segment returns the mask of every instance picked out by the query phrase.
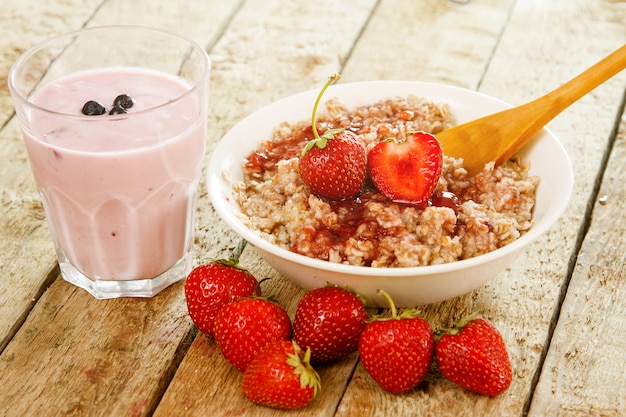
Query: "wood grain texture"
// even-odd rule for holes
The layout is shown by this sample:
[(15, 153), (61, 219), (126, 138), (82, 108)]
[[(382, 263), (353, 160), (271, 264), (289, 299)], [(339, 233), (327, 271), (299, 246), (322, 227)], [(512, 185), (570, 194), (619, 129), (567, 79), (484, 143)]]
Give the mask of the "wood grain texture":
[(97, 1), (83, 1), (63, 0), (56, 3), (26, 0), (18, 2), (3, 2), (0, 17), (2, 32), (0, 39), (0, 144), (0, 161), (0, 176), (2, 183), (0, 198), (0, 267), (3, 274), (3, 284), (0, 288), (0, 351), (4, 348), (28, 313), (34, 302), (49, 283), (49, 276), (55, 269), (56, 257), (41, 205), (30, 170), (17, 121), (12, 119), (14, 112), (7, 81), (10, 67), (20, 54), (34, 44), (41, 41), (52, 34), (72, 30), (81, 26), (89, 17), (96, 6)]
[(3, 186), (0, 197), (0, 269), (2, 273), (2, 285), (0, 285), (0, 351), (5, 347), (49, 282), (49, 275), (57, 270), (55, 252), (46, 223), (42, 205), (35, 187), (28, 163), (25, 150), (16, 120), (12, 120), (0, 132), (0, 160), (7, 162), (0, 164), (0, 176), (3, 180)]
[(530, 415), (587, 416), (626, 416), (626, 365), (624, 359), (624, 335), (626, 331), (626, 283), (624, 273), (626, 269), (626, 240), (624, 232), (626, 228), (626, 191), (623, 186), (626, 176), (626, 114), (622, 114), (620, 127), (608, 163), (594, 208), (592, 222), (581, 249), (546, 360), (532, 403)]
[[(112, 317), (102, 310), (105, 303), (99, 303), (79, 291), (61, 303), (76, 307), (63, 315), (60, 323), (45, 313), (46, 303), (42, 303), (54, 288), (74, 289), (59, 278), (38, 303), (39, 297), (54, 276), (49, 275), (57, 270), (54, 250), (26, 157), (16, 120), (12, 118), (0, 132), (4, 146), (0, 148), (2, 160), (11, 162), (1, 166), (3, 183), (1, 214), (0, 262), (7, 277), (0, 288), (0, 351), (13, 338), (3, 353), (1, 364), (3, 385), (11, 381), (16, 390), (2, 390), (0, 402), (0, 415), (28, 415), (32, 412), (42, 415), (146, 415), (155, 407), (175, 366), (177, 346), (183, 345), (193, 327), (186, 314), (181, 284), (176, 285), (154, 300), (156, 317), (149, 316), (145, 319), (162, 325), (131, 328), (131, 332), (142, 336), (142, 344), (129, 344), (126, 350), (108, 345), (104, 340), (117, 337), (119, 330), (106, 324)], [(10, 49), (16, 52), (15, 56), (2, 61), (3, 65), (14, 60), (21, 51), (50, 35), (77, 29), (86, 25), (125, 24), (136, 23), (172, 29), (210, 46), (221, 33), (222, 27), (239, 4), (233, 2), (207, 1), (186, 2), (186, 8), (168, 1), (106, 2), (59, 2), (53, 3), (12, 2), (13, 9), (8, 15), (2, 14), (2, 28), (11, 25), (27, 36), (3, 38), (2, 42), (12, 42)], [(158, 341), (164, 331), (172, 331), (171, 339), (161, 357), (154, 361), (151, 343)], [(48, 323), (51, 327), (45, 333), (63, 340), (64, 344), (59, 349), (54, 339), (32, 338), (33, 332), (44, 332), (32, 327), (36, 325), (45, 328)], [(81, 346), (105, 344), (101, 357), (96, 357), (98, 363), (91, 363), (89, 350), (82, 353)], [(172, 330), (168, 318), (167, 308), (175, 308), (181, 322)], [(12, 103), (1, 102), (0, 115), (12, 115)], [(116, 349), (120, 351), (118, 360), (110, 361), (103, 356)], [(29, 313), (41, 322), (26, 321), (18, 334), (14, 334)], [(125, 313), (134, 314), (132, 309), (141, 305), (129, 299), (132, 308), (120, 307)], [(84, 369), (86, 378), (69, 378), (63, 373), (71, 369), (75, 372), (70, 374), (78, 377)], [(10, 352), (28, 352), (22, 362), (14, 360), (15, 354)], [(23, 402), (19, 402), (25, 389), (35, 391)], [(81, 327), (74, 332), (73, 319), (82, 318)], [(107, 408), (101, 404), (117, 397), (117, 404)], [(96, 380), (89, 380), (91, 373), (99, 374), (106, 371), (106, 375)], [(208, 24), (203, 16), (215, 16), (215, 25)], [(84, 363), (67, 363), (74, 357), (83, 358)], [(28, 349), (32, 344), (41, 350)], [(93, 331), (100, 332), (100, 338), (94, 335)], [(53, 328), (64, 323), (66, 327)], [(41, 21), (41, 26), (32, 24)]]
[[(523, 309), (511, 310), (508, 319), (509, 323), (522, 323), (515, 331), (526, 329), (531, 347), (541, 344), (549, 355), (557, 354), (548, 343), (551, 335), (547, 326), (566, 307), (559, 302), (567, 277), (567, 272), (584, 224), (584, 217), (595, 193), (595, 186), (603, 161), (610, 149), (610, 141), (616, 118), (616, 112), (623, 100), (626, 73), (623, 72), (589, 94), (558, 116), (548, 126), (564, 144), (572, 160), (575, 174), (574, 192), (568, 208), (558, 224), (538, 243), (527, 250), (525, 267), (511, 272), (512, 292), (500, 291), (496, 302), (502, 303), (500, 296), (506, 294), (517, 295)], [(548, 4), (537, 1), (518, 2), (483, 82), (480, 90), (498, 96), (514, 104), (523, 103), (548, 91), (585, 69), (626, 42), (626, 9), (604, 2), (568, 1), (555, 1)], [(532, 409), (529, 416), (561, 415), (586, 416), (594, 408), (603, 405), (587, 397), (583, 407), (560, 414), (550, 410)], [(540, 360), (536, 366), (542, 366), (540, 352), (522, 348), (518, 353), (524, 361)], [(557, 404), (564, 393), (553, 392), (549, 398)], [(614, 403), (612, 413), (605, 407), (606, 415), (621, 415)], [(561, 371), (570, 374), (571, 370), (567, 367)], [(545, 332), (546, 341), (542, 341), (540, 335)], [(599, 299), (600, 304), (611, 301)], [(508, 74), (504, 78), (495, 74)], [(550, 369), (547, 363), (543, 369)]]
[(465, 4), (445, 0), (408, 2), (400, 0), (382, 0), (362, 35), (343, 71), (343, 81), (389, 79), (434, 82), (454, 85), (475, 90), (480, 82), (491, 55), (498, 44), (500, 33), (505, 29), (514, 0), (473, 0)]
[(180, 355), (191, 334), (191, 322), (186, 312), (180, 285), (174, 285), (153, 299), (136, 299), (96, 300), (85, 292), (61, 280), (57, 280), (38, 301), (33, 312), (4, 351), (0, 360), (0, 413), (7, 416), (39, 415), (44, 416), (75, 416), (148, 415), (158, 402), (180, 359)]
[[(335, 364), (319, 367), (323, 386), (320, 396), (307, 408), (288, 412), (253, 406), (240, 393), (241, 374), (225, 362), (213, 340), (197, 333), (186, 312), (181, 282), (152, 299), (96, 300), (56, 276), (54, 252), (5, 84), (9, 66), (23, 50), (48, 36), (84, 26), (136, 23), (171, 29), (195, 39), (209, 51), (212, 63), (207, 159), (223, 134), (248, 113), (277, 99), (321, 85), (332, 72), (342, 71), (342, 82), (372, 79), (409, 79), (446, 83), (478, 90), (517, 105), (536, 98), (572, 77), (626, 41), (626, 9), (622, 1), (606, 0), (420, 0), (408, 3), (401, 0), (309, 1), (125, 0), (24, 0), (3, 4), (0, 20), (0, 166), (0, 268), (0, 416), (42, 415), (149, 416), (414, 416), (617, 416), (626, 414), (623, 346), (626, 341), (624, 287), (624, 171), (626, 132), (624, 117), (611, 156), (612, 135), (624, 97), (626, 73), (620, 74), (565, 111), (548, 125), (568, 150), (577, 176), (572, 202), (560, 222), (494, 280), (470, 294), (423, 308), (423, 315), (435, 328), (451, 326), (456, 319), (475, 311), (492, 320), (504, 335), (515, 372), (510, 390), (495, 399), (471, 394), (444, 379), (434, 365), (426, 380), (413, 392), (398, 396), (383, 392), (369, 377), (355, 355)], [(209, 201), (203, 177), (198, 200), (195, 252), (195, 263), (241, 253), (240, 263), (259, 278), (270, 277), (263, 285), (264, 293), (274, 295), (292, 318), (303, 291), (272, 269), (219, 219)], [(596, 199), (606, 157), (609, 162)], [(585, 238), (586, 215), (593, 216)]]
[(5, 1), (1, 2), (0, 25), (2, 32), (0, 39), (0, 127), (4, 125), (14, 112), (8, 88), (7, 79), (10, 67), (20, 54), (33, 45), (55, 34), (78, 29), (88, 20), (100, 3), (100, 0), (61, 0), (53, 2), (42, 2), (38, 0), (22, 0), (18, 1)]
[[(561, 290), (567, 281), (570, 262), (582, 224), (582, 216), (593, 192), (593, 184), (609, 142), (615, 115), (611, 110), (619, 106), (623, 96), (624, 74), (620, 74), (573, 106), (551, 124), (565, 144), (573, 143), (582, 148), (569, 150), (577, 177), (571, 206), (561, 221), (538, 243), (530, 248), (507, 270), (486, 286), (474, 292), (469, 309), (485, 314), (502, 330), (513, 362), (514, 378), (511, 388), (501, 397), (489, 401), (475, 395), (456, 398), (455, 388), (441, 378), (433, 378), (425, 389), (430, 395), (424, 396), (422, 391), (406, 396), (367, 400), (371, 386), (355, 380), (350, 384), (344, 399), (346, 407), (339, 409), (338, 415), (346, 416), (402, 414), (413, 408), (427, 415), (475, 415), (477, 409), (485, 416), (522, 415), (527, 405), (524, 400), (531, 397), (537, 367), (541, 366), (546, 343), (550, 336), (550, 324), (560, 307)], [(506, 5), (499, 4), (489, 13), (483, 12), (489, 2), (474, 2), (461, 6), (444, 6), (441, 2), (424, 12), (424, 21), (416, 21), (421, 36), (428, 39), (439, 20), (436, 11), (448, 15), (458, 12), (442, 9), (455, 7), (464, 13), (463, 25), (447, 27), (445, 36), (470, 40), (473, 52), (488, 51), (494, 53), (484, 73), (476, 71), (472, 80), (472, 65), (464, 79), (444, 80), (464, 86), (478, 85), (479, 90), (515, 104), (521, 104), (549, 91), (578, 73), (621, 45), (626, 26), (619, 24), (624, 9), (608, 8), (604, 2), (565, 1), (546, 4), (542, 2), (518, 1), (507, 15)], [(396, 57), (376, 74), (387, 78), (397, 67), (401, 73), (410, 67), (415, 55), (399, 53), (398, 39), (411, 33), (377, 26), (376, 19), (397, 9), (398, 5), (390, 1), (381, 3), (370, 27), (380, 29), (375, 32), (365, 32), (362, 38), (387, 46), (383, 53)], [(432, 69), (425, 77), (438, 83), (438, 68), (449, 68), (452, 54), (443, 53), (439, 62), (436, 52), (428, 51), (420, 68)], [(476, 34), (480, 17), (473, 17), (473, 10), (480, 10), (488, 16), (501, 16), (490, 23), (503, 22), (502, 33), (490, 26), (493, 37), (490, 41), (483, 30)], [(358, 73), (362, 66), (356, 58), (368, 59), (358, 44), (343, 74)], [(592, 26), (595, 37), (591, 38), (574, 23), (581, 15)], [(365, 399), (358, 411), (352, 407), (357, 398)], [(590, 141), (580, 140), (581, 136), (597, 138)], [(449, 42), (443, 48), (455, 48), (456, 44)], [(458, 60), (455, 65), (464, 65), (464, 61)], [(525, 85), (532, 85), (535, 90), (529, 90)], [(467, 58), (473, 63), (474, 54)]]

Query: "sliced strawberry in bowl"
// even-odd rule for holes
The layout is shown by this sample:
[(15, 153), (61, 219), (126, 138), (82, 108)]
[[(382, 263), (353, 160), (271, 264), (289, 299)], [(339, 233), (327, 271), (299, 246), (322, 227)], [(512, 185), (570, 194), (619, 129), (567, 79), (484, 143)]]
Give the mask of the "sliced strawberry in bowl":
[(441, 144), (434, 135), (424, 132), (415, 132), (408, 135), (406, 139), (402, 141), (391, 139), (380, 142), (369, 151), (368, 158), (368, 167), (370, 178), (375, 186), (387, 199), (399, 203), (421, 206), (426, 204), (433, 193), (438, 180), (441, 174), (443, 163), (443, 156)]

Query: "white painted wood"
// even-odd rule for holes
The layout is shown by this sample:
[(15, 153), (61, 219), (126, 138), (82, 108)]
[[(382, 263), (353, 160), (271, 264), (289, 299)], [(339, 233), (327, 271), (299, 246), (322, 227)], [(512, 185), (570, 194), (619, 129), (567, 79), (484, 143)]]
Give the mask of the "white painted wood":
[[(595, 188), (601, 177), (626, 86), (626, 73), (621, 73), (558, 116), (548, 127), (562, 140), (574, 164), (576, 182), (571, 205), (559, 223), (495, 280), (470, 294), (423, 308), (423, 316), (435, 327), (443, 327), (474, 311), (491, 319), (503, 333), (513, 363), (514, 377), (509, 391), (494, 399), (471, 394), (442, 378), (435, 366), (417, 390), (402, 396), (387, 394), (378, 388), (353, 356), (339, 363), (319, 367), (323, 388), (319, 398), (302, 410), (283, 412), (251, 405), (239, 392), (240, 374), (224, 361), (213, 340), (196, 334), (187, 312), (180, 282), (153, 299), (98, 301), (55, 276), (56, 259), (5, 84), (9, 67), (23, 50), (50, 35), (86, 26), (137, 23), (170, 29), (192, 37), (208, 49), (213, 63), (207, 158), (220, 137), (246, 114), (281, 97), (320, 86), (332, 72), (342, 71), (342, 82), (372, 79), (410, 79), (446, 83), (477, 90), (517, 105), (536, 98), (574, 76), (626, 41), (626, 7), (619, 0), (419, 0), (291, 1), (145, 0), (127, 1), (23, 0), (0, 5), (0, 179), (0, 271), (0, 416), (59, 415), (203, 416), (207, 415), (302, 416), (553, 416), (617, 416), (626, 414), (623, 348), (626, 342), (623, 278), (624, 146), (626, 128), (624, 118), (596, 201)], [(209, 203), (203, 180), (197, 210), (196, 263), (240, 252), (244, 242), (219, 220)], [(275, 296), (292, 317), (303, 291), (269, 268), (250, 246), (244, 248), (240, 262), (258, 277), (272, 277), (263, 290)], [(585, 237), (586, 210), (594, 217)], [(580, 253), (576, 243), (585, 238)]]

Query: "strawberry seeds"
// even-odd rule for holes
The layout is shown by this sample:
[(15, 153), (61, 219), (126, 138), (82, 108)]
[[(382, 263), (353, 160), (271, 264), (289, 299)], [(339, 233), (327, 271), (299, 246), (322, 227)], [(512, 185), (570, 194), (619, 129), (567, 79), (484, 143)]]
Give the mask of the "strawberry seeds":
[[(335, 263), (373, 267), (416, 267), (455, 262), (491, 252), (516, 240), (533, 226), (533, 211), (539, 179), (529, 173), (530, 165), (516, 157), (498, 166), (487, 165), (476, 177), (469, 177), (461, 159), (444, 156), (435, 134), (455, 124), (446, 104), (418, 97), (407, 92), (407, 96), (395, 96), (350, 108), (342, 104), (336, 96), (325, 101), (326, 111), (318, 116), (315, 106), (312, 119), (278, 124), (271, 138), (262, 142), (244, 161), (242, 180), (234, 184), (234, 195), (249, 228), (269, 238), (280, 247), (305, 256)], [(353, 145), (354, 135), (363, 147)]]
[(467, 390), (487, 396), (497, 396), (506, 391), (512, 381), (512, 369), (503, 337), (492, 323), (485, 319), (472, 316), (461, 320), (453, 329), (435, 331), (413, 306), (398, 310), (390, 296), (383, 289), (377, 292), (389, 302), (391, 314), (369, 315), (360, 296), (347, 289), (330, 284), (306, 292), (297, 304), (293, 322), (285, 309), (274, 299), (255, 295), (247, 288), (239, 298), (231, 298), (231, 287), (249, 287), (250, 278), (257, 280), (248, 271), (239, 267), (235, 261), (215, 261), (195, 268), (185, 281), (185, 295), (190, 317), (202, 333), (214, 339), (223, 359), (242, 374), (241, 393), (252, 402), (264, 406), (281, 409), (294, 409), (307, 406), (322, 392), (323, 382), (315, 367), (322, 363), (327, 367), (352, 355), (358, 355), (364, 369), (380, 388), (393, 394), (401, 394), (416, 390), (436, 364), (443, 377)]

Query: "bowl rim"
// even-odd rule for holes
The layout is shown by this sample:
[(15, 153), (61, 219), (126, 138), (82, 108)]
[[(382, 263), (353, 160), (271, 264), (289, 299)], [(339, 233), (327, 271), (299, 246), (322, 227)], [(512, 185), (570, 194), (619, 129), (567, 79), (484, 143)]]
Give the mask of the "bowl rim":
[[(565, 198), (555, 203), (548, 212), (544, 213), (541, 222), (537, 222), (525, 233), (514, 241), (493, 251), (470, 258), (442, 264), (410, 267), (378, 267), (351, 265), (331, 262), (305, 256), (286, 249), (263, 238), (260, 233), (251, 229), (229, 208), (231, 204), (221, 193), (220, 182), (224, 181), (222, 170), (214, 169), (220, 166), (221, 152), (217, 152), (225, 143), (224, 139), (228, 138), (236, 127), (248, 123), (263, 113), (292, 101), (296, 101), (319, 92), (319, 89), (311, 89), (282, 98), (252, 112), (235, 124), (220, 140), (213, 149), (206, 174), (207, 178), (206, 184), (211, 202), (214, 208), (227, 225), (248, 242), (262, 250), (291, 262), (312, 268), (348, 275), (357, 275), (369, 277), (409, 277), (445, 274), (479, 266), (507, 256), (526, 247), (554, 225), (568, 206), (572, 194), (574, 173), (570, 158), (562, 143), (546, 126), (542, 130), (543, 135), (536, 135), (536, 140), (546, 135), (553, 140), (566, 159), (567, 173), (563, 178), (567, 181), (563, 184)], [(513, 107), (509, 103), (481, 92), (451, 85), (429, 82), (406, 80), (379, 80), (375, 81), (358, 81), (335, 84), (326, 95), (330, 97), (340, 96), (346, 90), (360, 90), (373, 86), (381, 88), (394, 84), (404, 85), (418, 88), (457, 92), (487, 99), (506, 108)], [(259, 137), (258, 144), (268, 139)], [(423, 98), (430, 99), (429, 95), (424, 93)]]

